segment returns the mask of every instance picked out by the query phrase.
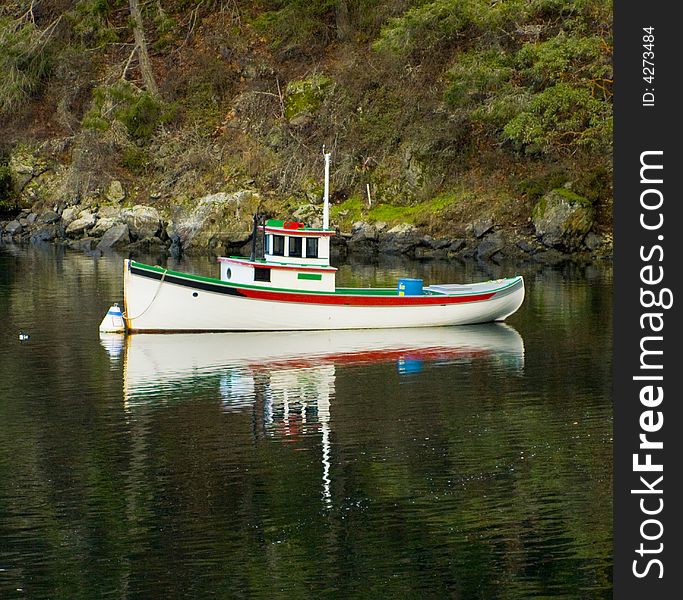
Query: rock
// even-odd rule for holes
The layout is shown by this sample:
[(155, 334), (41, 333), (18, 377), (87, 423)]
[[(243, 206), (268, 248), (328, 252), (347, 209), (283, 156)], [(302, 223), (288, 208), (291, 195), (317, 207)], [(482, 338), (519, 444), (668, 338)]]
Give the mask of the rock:
[(351, 233), (350, 243), (356, 243), (368, 240), (377, 240), (378, 236), (377, 230), (373, 224), (362, 221), (353, 223)]
[(351, 234), (347, 241), (347, 246), (349, 251), (354, 253), (371, 254), (377, 252), (378, 238), (378, 231), (374, 224), (362, 221), (353, 223)]
[(26, 218), (29, 225), (33, 225), (36, 221), (38, 219), (38, 215), (35, 213), (31, 212)]
[(565, 188), (560, 188), (547, 193), (535, 206), (532, 213), (532, 219), (537, 237), (545, 246), (571, 252), (580, 249), (586, 237), (594, 222), (594, 211), (590, 201)]
[(101, 237), (118, 222), (115, 218), (106, 217), (104, 218), (100, 218), (89, 234), (94, 237)]
[(473, 234), (477, 238), (481, 238), (493, 229), (494, 223), (493, 218), (488, 218), (486, 219), (481, 219), (473, 223), (467, 228), (467, 232)]
[(156, 236), (161, 231), (161, 218), (159, 213), (154, 207), (143, 205), (137, 205), (129, 209), (122, 210), (122, 216), (128, 226), (131, 240), (142, 240)]
[(220, 239), (227, 246), (242, 245), (250, 238), (253, 224), (253, 216), (258, 210), (260, 202), (260, 195), (248, 190), (244, 190), (234, 193), (223, 192), (202, 197), (193, 203), (191, 210), (178, 209), (173, 216), (173, 225), (166, 228), (169, 236), (176, 234), (184, 250), (195, 248), (208, 248), (212, 240)]
[(603, 241), (602, 237), (590, 231), (586, 236), (584, 240), (584, 245), (589, 249), (587, 250), (593, 251), (597, 249), (603, 245)]
[(100, 207), (98, 212), (98, 216), (102, 219), (106, 218), (110, 218), (118, 221), (123, 223), (123, 217), (122, 213), (123, 211), (120, 207), (114, 206), (106, 205)]
[(71, 222), (66, 228), (66, 236), (77, 236), (92, 228), (96, 224), (96, 219), (95, 215), (89, 212), (82, 212), (79, 218)]
[(18, 235), (22, 232), (23, 228), (18, 220), (14, 220), (10, 222), (5, 226), (5, 233), (12, 236)]
[(313, 114), (303, 112), (293, 117), (289, 121), (289, 125), (295, 128), (301, 129), (305, 128), (310, 125), (313, 121)]
[(112, 180), (106, 190), (105, 195), (106, 199), (111, 202), (115, 203), (119, 203), (123, 201), (126, 197), (126, 193), (123, 186), (119, 180)]
[(457, 238), (453, 240), (448, 248), (449, 252), (456, 253), (463, 249), (466, 245), (466, 244), (465, 240)]
[(15, 193), (21, 194), (32, 179), (45, 171), (47, 167), (44, 160), (33, 154), (30, 150), (15, 148), (14, 153), (10, 155), (8, 164)]
[(82, 209), (79, 207), (68, 207), (63, 210), (61, 216), (65, 226), (67, 226), (78, 218), (79, 214)]
[(496, 253), (501, 251), (505, 246), (505, 242), (500, 232), (495, 232), (486, 236), (477, 247), (475, 255), (478, 260), (490, 260)]
[(97, 249), (104, 251), (129, 244), (130, 240), (128, 224), (120, 223), (115, 225), (106, 231), (97, 245)]
[(397, 254), (410, 253), (422, 240), (418, 230), (411, 224), (402, 223), (392, 228), (384, 234), (380, 235), (380, 244), (382, 251), (392, 254)]
[(28, 228), (29, 224), (28, 219), (23, 217), (19, 219), (19, 223), (20, 223), (23, 229), (24, 229)]
[(517, 248), (528, 254), (533, 254), (536, 252), (537, 248), (532, 245), (532, 244), (525, 240), (518, 240), (516, 243)]
[(46, 224), (39, 227), (31, 233), (30, 240), (33, 243), (47, 242), (52, 241), (57, 237), (58, 233), (58, 226), (55, 224)]
[(305, 204), (295, 210), (292, 215), (294, 220), (302, 222), (311, 227), (322, 227), (322, 207), (315, 206), (314, 204)]
[(424, 240), (426, 244), (431, 248), (435, 250), (440, 250), (445, 249), (452, 245), (452, 240), (444, 238), (435, 239), (430, 236), (425, 236)]

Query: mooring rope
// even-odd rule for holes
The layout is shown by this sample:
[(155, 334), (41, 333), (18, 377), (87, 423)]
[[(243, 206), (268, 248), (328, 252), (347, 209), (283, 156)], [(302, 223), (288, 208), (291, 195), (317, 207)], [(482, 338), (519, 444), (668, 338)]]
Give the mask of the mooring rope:
[(158, 286), (151, 300), (146, 308), (139, 314), (134, 317), (128, 317), (126, 313), (123, 314), (124, 318), (128, 320), (132, 321), (139, 318), (147, 312), (154, 302), (160, 290), (165, 278), (166, 272), (167, 274), (168, 268), (164, 269), (164, 270)]

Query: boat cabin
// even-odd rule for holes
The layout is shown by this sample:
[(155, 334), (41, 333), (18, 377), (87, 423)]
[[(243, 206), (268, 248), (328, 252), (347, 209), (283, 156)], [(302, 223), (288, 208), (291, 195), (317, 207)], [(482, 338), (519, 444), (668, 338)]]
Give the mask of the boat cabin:
[(263, 258), (219, 257), (221, 280), (236, 284), (290, 291), (309, 291), (334, 292), (336, 268), (330, 266), (330, 239), (336, 233), (334, 229), (308, 227), (299, 222), (270, 219), (258, 228), (264, 236)]

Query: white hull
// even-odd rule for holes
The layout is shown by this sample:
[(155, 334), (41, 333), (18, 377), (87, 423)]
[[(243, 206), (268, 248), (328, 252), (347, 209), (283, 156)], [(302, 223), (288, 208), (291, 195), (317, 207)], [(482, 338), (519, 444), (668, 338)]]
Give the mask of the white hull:
[[(451, 296), (444, 296), (444, 304), (359, 306), (257, 299), (191, 287), (192, 283), (174, 283), (166, 279), (156, 279), (132, 273), (127, 264), (124, 277), (125, 311), (127, 330), (153, 332), (166, 331), (187, 332), (210, 331), (286, 331), (327, 329), (331, 330), (352, 329), (424, 327), (472, 324), (504, 320), (519, 308), (524, 298), (524, 286), (521, 277), (489, 299), (468, 302), (446, 303)], [(485, 284), (476, 284), (465, 289), (476, 289)]]

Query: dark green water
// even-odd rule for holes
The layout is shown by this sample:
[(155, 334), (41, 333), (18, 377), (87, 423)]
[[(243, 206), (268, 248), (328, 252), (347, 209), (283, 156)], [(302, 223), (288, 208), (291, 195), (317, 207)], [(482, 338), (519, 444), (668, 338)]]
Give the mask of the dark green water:
[[(432, 333), (404, 331), (398, 338), (358, 331), (342, 338), (324, 332), (302, 336), (135, 336), (100, 340), (97, 328), (110, 303), (121, 298), (121, 258), (94, 258), (59, 250), (0, 246), (0, 598), (98, 599), (235, 598), (611, 598), (612, 539), (611, 270), (597, 267), (524, 267), (528, 298), (506, 326), (488, 325)], [(342, 264), (338, 281), (342, 285), (394, 284), (397, 275), (419, 276), (430, 282), (470, 280), (513, 274), (510, 266), (483, 270), (475, 264), (399, 262), (380, 265)], [(176, 267), (212, 275), (217, 269), (208, 259), (194, 259)], [(19, 342), (19, 331), (30, 333), (29, 342)]]

